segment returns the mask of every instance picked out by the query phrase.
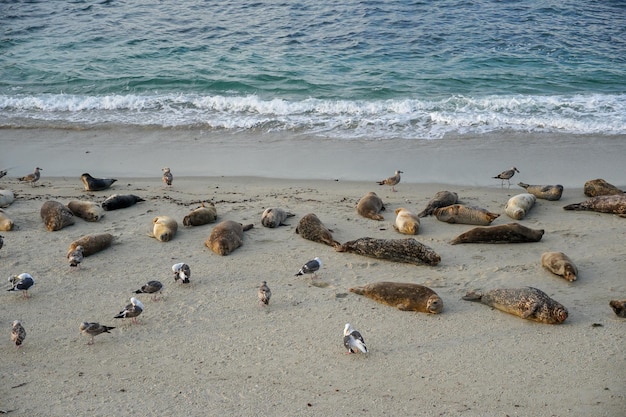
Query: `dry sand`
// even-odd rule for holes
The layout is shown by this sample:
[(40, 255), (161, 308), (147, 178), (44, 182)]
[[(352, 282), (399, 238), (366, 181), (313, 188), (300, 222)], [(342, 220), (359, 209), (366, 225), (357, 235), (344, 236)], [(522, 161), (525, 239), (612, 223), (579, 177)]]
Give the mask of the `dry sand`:
[[(97, 177), (116, 176), (110, 162), (128, 158), (122, 146), (102, 157), (94, 147), (88, 155), (90, 163), (66, 159), (66, 169), (52, 154), (71, 145), (66, 142), (38, 154), (43, 176), (35, 188), (14, 180), (31, 170), (12, 172), (0, 181), (0, 188), (13, 190), (18, 198), (4, 212), (16, 222), (16, 230), (2, 233), (5, 243), (0, 252), (0, 278), (28, 271), (37, 280), (29, 300), (9, 291), (2, 294), (0, 325), (6, 332), (1, 348), (0, 409), (24, 416), (200, 415), (327, 416), (335, 415), (408, 416), (626, 416), (626, 356), (624, 345), (626, 320), (616, 316), (608, 305), (609, 299), (626, 298), (625, 261), (626, 219), (608, 214), (563, 211), (562, 206), (586, 199), (580, 187), (566, 187), (561, 201), (540, 200), (520, 224), (546, 230), (540, 243), (449, 245), (450, 239), (475, 226), (446, 224), (432, 217), (423, 218), (417, 239), (441, 254), (442, 262), (434, 267), (395, 263), (334, 251), (331, 247), (305, 240), (294, 232), (300, 217), (315, 212), (341, 242), (363, 237), (402, 238), (392, 227), (397, 206), (419, 212), (439, 189), (457, 192), (461, 201), (503, 214), (493, 224), (510, 223), (503, 207), (510, 196), (523, 192), (520, 187), (502, 188), (497, 180), (462, 177), (467, 185), (402, 181), (394, 192), (369, 180), (392, 174), (394, 169), (374, 168), (363, 174), (367, 181), (346, 181), (329, 168), (319, 175), (327, 179), (271, 179), (272, 168), (262, 176), (183, 176), (188, 167), (146, 157), (136, 168), (157, 171), (151, 179), (139, 172), (120, 178), (109, 191), (83, 192), (79, 176), (84, 170)], [(460, 299), (468, 290), (526, 286), (537, 286), (569, 309), (569, 318), (561, 325), (540, 324)], [(100, 202), (113, 193), (138, 195), (147, 200), (130, 208), (108, 212), (99, 223), (76, 220), (75, 224), (55, 233), (46, 231), (38, 212), (44, 201), (82, 199)], [(400, 311), (348, 292), (349, 287), (377, 281), (413, 282), (429, 286), (443, 298), (445, 308), (439, 315)], [(221, 219), (255, 224), (244, 236), (244, 245), (228, 257), (217, 256), (203, 245), (215, 224), (185, 228), (181, 219), (202, 201), (214, 201)], [(82, 235), (109, 231), (116, 237), (113, 247), (85, 259), (79, 270), (71, 270), (65, 257), (69, 243)], [(154, 278), (165, 283), (164, 301), (153, 302), (148, 295), (139, 295), (145, 306), (139, 325), (113, 318), (142, 284)], [(571, 283), (546, 271), (539, 262), (542, 252), (563, 250), (580, 268), (579, 280)], [(357, 216), (355, 203), (368, 191), (376, 191), (386, 204), (385, 221), (378, 222)], [(179, 231), (173, 240), (164, 244), (148, 236), (153, 216), (170, 215), (179, 221)], [(362, 333), (371, 352), (367, 355), (344, 355), (341, 330), (348, 321)], [(271, 229), (261, 227), (261, 214), (265, 207), (281, 207), (296, 214), (283, 228)], [(117, 328), (96, 338), (92, 347), (78, 331), (81, 321), (95, 321)], [(325, 262), (317, 280), (294, 276), (302, 264), (317, 255)], [(170, 265), (183, 261), (192, 267), (191, 285), (175, 284)], [(28, 336), (19, 350), (9, 342), (10, 325), (15, 318), (22, 321)], [(30, 143), (16, 139), (3, 142), (3, 155), (28, 155)], [(255, 289), (265, 279), (273, 292), (269, 307), (260, 307)], [(175, 176), (173, 188), (165, 189), (158, 176), (164, 165), (170, 165)], [(586, 171), (578, 174), (587, 179), (602, 177), (619, 187), (625, 185), (602, 172)], [(494, 175), (511, 164), (485, 160), (485, 170)], [(516, 162), (522, 172), (513, 179), (534, 183), (528, 167)], [(2, 157), (2, 163), (26, 166), (25, 160)], [(409, 179), (418, 166), (398, 166)], [(476, 167), (484, 162), (476, 159), (462, 162)], [(549, 157), (532, 164), (550, 166)], [(565, 183), (554, 176), (544, 183)], [(607, 168), (620, 174), (624, 166)], [(229, 153), (231, 164), (240, 163)]]

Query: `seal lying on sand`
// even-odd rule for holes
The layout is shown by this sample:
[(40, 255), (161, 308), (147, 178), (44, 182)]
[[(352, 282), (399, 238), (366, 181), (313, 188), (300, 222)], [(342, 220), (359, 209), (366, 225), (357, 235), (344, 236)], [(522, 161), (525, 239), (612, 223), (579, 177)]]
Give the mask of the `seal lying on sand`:
[(420, 225), (420, 221), (417, 215), (413, 213), (407, 209), (403, 208), (397, 208), (395, 211), (396, 215), (396, 219), (394, 225), (393, 224), (394, 229), (400, 233), (410, 235), (414, 235), (418, 234)]
[(110, 211), (129, 207), (139, 202), (145, 201), (144, 199), (135, 195), (122, 195), (114, 194), (106, 199), (102, 204), (103, 210)]
[(394, 307), (404, 311), (413, 311), (436, 314), (441, 313), (443, 309), (443, 302), (439, 296), (430, 288), (418, 284), (391, 282), (378, 282), (355, 287), (349, 288), (350, 292), (370, 298), (380, 303)]
[(428, 203), (426, 208), (418, 214), (418, 217), (424, 217), (432, 214), (436, 208), (445, 207), (454, 204), (458, 203), (458, 196), (455, 192), (445, 191), (438, 191), (435, 195)]
[(310, 213), (302, 217), (297, 226), (295, 232), (305, 239), (335, 247), (341, 245), (340, 243), (333, 239), (332, 230), (326, 228), (319, 218), (314, 213)]
[(581, 203), (573, 204), (563, 207), (566, 210), (589, 211), (616, 214), (621, 217), (626, 217), (626, 195), (607, 195), (603, 196), (593, 197)]
[(493, 213), (483, 208), (458, 204), (454, 204), (444, 207), (436, 208), (433, 213), (437, 219), (443, 222), (475, 225), (490, 225), (492, 221), (499, 217), (500, 214)]
[(541, 290), (531, 287), (522, 287), (524, 288), (500, 289), (495, 289), (485, 293), (475, 292), (470, 292), (462, 299), (469, 301), (477, 301), (507, 313), (521, 317), (521, 318), (548, 324), (559, 324), (566, 320), (568, 313), (567, 309), (562, 305), (551, 298)]
[(609, 304), (615, 313), (618, 317), (626, 318), (626, 300), (611, 300)]
[(364, 217), (379, 221), (384, 220), (383, 216), (378, 213), (385, 210), (385, 208), (382, 200), (375, 192), (369, 192), (360, 199), (357, 205), (356, 209), (357, 213)]
[(42, 206), (40, 210), (40, 214), (48, 231), (57, 231), (67, 226), (72, 225), (75, 223), (74, 215), (68, 208), (59, 202), (55, 201), (46, 201)]
[(213, 229), (210, 235), (205, 242), (205, 245), (218, 255), (224, 256), (228, 255), (243, 244), (243, 232), (253, 228), (253, 224), (243, 225), (234, 221), (226, 220), (217, 224)]
[(584, 194), (589, 197), (593, 197), (607, 195), (623, 195), (624, 191), (611, 184), (607, 182), (603, 179), (588, 180), (584, 185)]
[(505, 213), (510, 217), (514, 219), (519, 220), (523, 219), (536, 202), (536, 197), (529, 193), (522, 193), (514, 196), (510, 198), (505, 206)]
[(96, 222), (100, 220), (104, 215), (104, 211), (102, 207), (98, 204), (94, 202), (88, 201), (73, 200), (73, 201), (68, 202), (67, 207), (71, 210), (74, 215), (83, 219), (89, 222)]
[(544, 252), (541, 257), (541, 265), (554, 274), (562, 277), (571, 282), (577, 280), (578, 269), (568, 256), (561, 252)]
[(561, 198), (563, 190), (564, 189), (562, 185), (530, 185), (521, 182), (517, 185), (523, 188), (529, 193), (533, 195), (537, 198), (542, 199), (553, 201), (559, 200)]
[(80, 178), (83, 184), (86, 191), (99, 191), (107, 189), (114, 183), (118, 180), (117, 179), (105, 178), (96, 178), (92, 177), (89, 173), (83, 173)]
[(13, 230), (14, 226), (14, 222), (10, 218), (5, 215), (3, 210), (0, 209), (0, 231), (9, 231)]
[(157, 216), (152, 220), (153, 228), (151, 236), (162, 242), (166, 242), (172, 239), (176, 233), (178, 228), (178, 224), (174, 218), (167, 216)]
[(286, 211), (280, 208), (266, 208), (263, 212), (261, 218), (261, 222), (264, 227), (275, 228), (286, 224), (284, 223), (286, 219), (295, 216), (294, 214)]
[(14, 193), (10, 190), (0, 190), (0, 208), (5, 208), (12, 204), (14, 201)]
[(72, 252), (80, 245), (83, 249), (83, 256), (86, 257), (92, 255), (105, 249), (111, 246), (114, 238), (112, 234), (106, 233), (98, 234), (87, 235), (82, 237), (75, 241), (70, 244), (67, 255), (68, 255)]
[(215, 222), (217, 218), (217, 212), (214, 204), (210, 202), (206, 206), (204, 202), (200, 207), (193, 210), (187, 215), (183, 219), (183, 226), (198, 226)]
[(377, 239), (365, 237), (350, 241), (335, 247), (336, 252), (346, 252), (353, 253), (374, 258), (398, 262), (410, 263), (417, 265), (425, 264), (433, 266), (438, 264), (441, 259), (439, 255), (429, 247), (419, 242), (413, 238), (397, 239)]
[(450, 242), (452, 245), (464, 243), (515, 243), (536, 242), (540, 241), (544, 233), (544, 229), (532, 229), (517, 223), (508, 223), (510, 224), (491, 226), (477, 227), (466, 232), (458, 236)]

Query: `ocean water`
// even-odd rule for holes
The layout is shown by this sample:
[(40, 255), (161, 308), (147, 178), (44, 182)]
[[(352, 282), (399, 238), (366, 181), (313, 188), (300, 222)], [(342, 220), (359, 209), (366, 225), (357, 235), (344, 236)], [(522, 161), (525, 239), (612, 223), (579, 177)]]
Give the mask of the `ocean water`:
[(618, 136), (626, 134), (626, 3), (621, 0), (544, 0), (332, 1), (322, 0), (274, 1), (141, 1), (1, 1), (0, 6), (0, 127), (62, 127), (79, 128), (133, 126), (162, 129), (187, 128), (261, 135), (276, 132), (340, 139), (385, 139), (430, 140), (495, 132)]

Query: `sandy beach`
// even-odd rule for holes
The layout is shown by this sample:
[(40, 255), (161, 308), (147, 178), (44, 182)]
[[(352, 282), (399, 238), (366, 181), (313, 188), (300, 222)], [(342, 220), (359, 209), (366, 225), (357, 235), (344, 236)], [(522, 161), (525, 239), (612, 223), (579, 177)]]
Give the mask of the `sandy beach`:
[[(506, 142), (467, 138), (429, 144), (385, 142), (300, 141), (279, 137), (272, 144), (249, 137), (206, 138), (202, 132), (154, 130), (128, 146), (126, 140), (138, 132), (2, 129), (0, 169), (11, 168), (0, 187), (15, 192), (15, 202), (3, 210), (15, 223), (15, 230), (3, 232), (4, 246), (0, 251), (0, 278), (28, 272), (36, 279), (29, 299), (4, 290), (0, 323), (3, 330), (0, 409), (21, 416), (201, 415), (316, 416), (626, 416), (625, 319), (615, 316), (608, 300), (626, 298), (625, 261), (626, 220), (615, 215), (562, 210), (565, 205), (586, 200), (582, 188), (586, 180), (600, 178), (625, 189), (624, 141), (615, 138), (559, 139), (550, 144), (531, 138)], [(450, 245), (450, 240), (475, 226), (444, 223), (431, 216), (423, 218), (417, 239), (442, 256), (438, 266), (410, 265), (337, 252), (331, 247), (304, 239), (294, 232), (301, 216), (315, 212), (340, 243), (366, 236), (390, 239), (407, 237), (393, 230), (395, 208), (404, 207), (419, 213), (438, 190), (455, 191), (461, 203), (479, 206), (501, 214), (494, 225), (514, 222), (503, 211), (509, 197), (523, 192), (516, 182), (565, 185), (560, 201), (539, 200), (520, 224), (546, 232), (538, 243)], [(561, 325), (539, 324), (461, 298), (469, 291), (535, 286), (568, 308), (569, 318)], [(443, 298), (444, 311), (437, 315), (401, 311), (348, 292), (349, 287), (380, 281), (410, 282), (429, 286)], [(111, 194), (135, 194), (146, 200), (128, 208), (109, 212), (94, 224), (77, 218), (74, 224), (54, 233), (46, 230), (38, 212), (45, 201), (87, 200), (100, 203)], [(203, 201), (214, 202), (220, 220), (255, 224), (244, 236), (244, 245), (229, 256), (218, 256), (203, 245), (215, 224), (183, 228), (182, 218)], [(116, 236), (112, 247), (86, 258), (78, 270), (71, 270), (65, 256), (70, 243), (83, 235), (108, 232)], [(162, 302), (140, 294), (145, 307), (138, 324), (113, 318), (147, 280), (160, 280), (165, 286)], [(543, 269), (539, 260), (544, 251), (563, 251), (579, 266), (579, 279), (571, 283)], [(381, 222), (360, 217), (354, 210), (359, 198), (374, 190), (387, 206)], [(162, 243), (149, 236), (153, 217), (169, 215), (180, 223), (174, 240)], [(347, 355), (342, 345), (343, 327), (349, 322), (362, 333), (370, 352), (366, 355)], [(295, 214), (285, 225), (272, 230), (261, 225), (261, 214), (266, 207), (280, 207)], [(119, 179), (109, 190), (84, 192), (79, 176), (84, 172)], [(81, 321), (94, 321), (117, 328), (96, 338), (93, 347), (79, 331)], [(318, 279), (293, 276), (303, 264), (317, 255), (324, 261)], [(170, 266), (178, 262), (189, 263), (192, 273), (190, 285), (175, 284)], [(18, 318), (28, 333), (20, 350), (9, 341), (11, 323)], [(374, 182), (391, 175), (396, 168), (405, 171), (396, 192)], [(520, 169), (508, 188), (490, 177), (513, 165)], [(273, 293), (268, 308), (257, 301), (257, 286), (266, 280)], [(15, 179), (42, 166), (42, 177), (34, 188)], [(170, 166), (175, 177), (172, 188), (165, 188), (159, 176), (163, 166)]]

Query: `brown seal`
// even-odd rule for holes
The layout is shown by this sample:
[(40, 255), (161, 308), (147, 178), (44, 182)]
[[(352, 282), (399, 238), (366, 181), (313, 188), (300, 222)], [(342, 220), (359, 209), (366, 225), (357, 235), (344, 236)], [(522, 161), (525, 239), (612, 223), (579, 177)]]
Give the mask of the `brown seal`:
[(523, 193), (514, 196), (510, 198), (505, 206), (505, 213), (510, 217), (516, 220), (520, 220), (524, 218), (529, 211), (534, 205), (536, 201), (536, 197), (529, 193)]
[(171, 240), (177, 232), (178, 228), (178, 224), (174, 218), (167, 216), (157, 216), (152, 220), (153, 228), (152, 232), (150, 236), (153, 237), (162, 242), (166, 242)]
[(80, 178), (83, 184), (85, 191), (99, 191), (107, 189), (114, 183), (118, 180), (117, 179), (105, 178), (96, 178), (92, 177), (89, 173), (83, 173)]
[(369, 192), (361, 198), (357, 204), (356, 209), (357, 213), (364, 217), (379, 221), (384, 219), (383, 215), (378, 214), (385, 209), (382, 199), (374, 192)]
[(397, 208), (395, 211), (396, 215), (396, 219), (393, 226), (396, 231), (403, 234), (414, 235), (418, 234), (420, 226), (420, 221), (417, 215), (413, 213), (407, 209), (403, 208)]
[(89, 222), (96, 222), (100, 220), (104, 215), (104, 211), (102, 207), (98, 204), (94, 202), (88, 201), (73, 200), (73, 201), (68, 202), (67, 206), (74, 215), (85, 220)]
[(92, 255), (105, 249), (111, 246), (114, 238), (112, 234), (106, 233), (97, 234), (87, 235), (80, 238), (71, 243), (67, 255), (68, 255), (72, 252), (80, 245), (83, 249), (83, 256), (86, 257)]
[(480, 302), (504, 312), (518, 316), (522, 318), (547, 324), (559, 324), (566, 320), (568, 313), (567, 309), (562, 305), (551, 298), (541, 290), (531, 287), (524, 287), (522, 288), (500, 289), (491, 290), (485, 293), (475, 292), (469, 292), (463, 298), (463, 300)]
[(626, 195), (607, 195), (601, 196), (593, 197), (581, 203), (573, 204), (563, 207), (566, 210), (591, 211), (605, 213), (616, 214), (621, 217), (626, 217)]
[(397, 262), (411, 263), (417, 265), (425, 264), (433, 266), (438, 264), (441, 258), (434, 250), (412, 238), (398, 239), (378, 239), (366, 237), (350, 241), (335, 247), (335, 251), (353, 253), (374, 258), (387, 260)]
[(217, 212), (214, 204), (210, 202), (206, 204), (202, 203), (201, 207), (196, 208), (183, 218), (183, 226), (198, 226), (207, 224), (215, 222), (217, 218)]
[(626, 300), (611, 300), (609, 304), (610, 306), (618, 317), (626, 318)]
[(435, 195), (428, 203), (426, 208), (418, 214), (418, 217), (424, 217), (432, 214), (436, 208), (445, 207), (454, 204), (458, 203), (458, 196), (455, 192), (445, 191), (438, 191)]
[(40, 215), (44, 222), (45, 226), (48, 231), (57, 231), (67, 226), (73, 225), (75, 221), (73, 213), (65, 206), (59, 202), (55, 201), (46, 201), (42, 206), (40, 210)]
[(554, 274), (562, 277), (571, 282), (576, 280), (578, 275), (578, 269), (568, 256), (561, 252), (544, 252), (541, 257), (541, 265)]
[(228, 219), (217, 224), (213, 229), (210, 235), (205, 241), (205, 245), (218, 255), (224, 256), (228, 255), (243, 244), (243, 232), (253, 228), (252, 224), (244, 225)]
[(472, 206), (467, 206), (459, 204), (455, 204), (444, 207), (437, 208), (432, 212), (438, 220), (453, 224), (457, 223), (462, 224), (479, 225), (486, 226), (492, 224), (490, 223), (501, 215), (499, 214), (493, 213), (483, 208)]
[(510, 224), (492, 226), (476, 227), (458, 236), (450, 242), (452, 245), (464, 243), (515, 243), (536, 242), (540, 241), (544, 233), (544, 229), (532, 229), (517, 223), (508, 223)]
[(409, 283), (387, 282), (377, 282), (355, 287), (349, 288), (350, 292), (368, 297), (380, 303), (388, 305), (399, 309), (403, 311), (413, 311), (436, 314), (441, 313), (443, 309), (443, 302), (439, 296), (430, 288), (417, 284)]
[(309, 213), (301, 218), (296, 228), (295, 232), (305, 239), (335, 247), (341, 245), (340, 243), (333, 239), (332, 230), (328, 229), (315, 214)]
[(294, 214), (286, 211), (280, 208), (266, 208), (263, 212), (261, 218), (261, 222), (264, 227), (275, 228), (285, 224), (286, 219), (295, 216)]
[(4, 214), (4, 211), (0, 209), (0, 231), (9, 231), (13, 230), (14, 224), (13, 220), (12, 220)]
[(533, 195), (537, 198), (542, 199), (553, 201), (559, 200), (562, 195), (564, 187), (561, 185), (531, 185), (521, 182), (517, 185), (523, 188), (529, 193)]
[(603, 179), (595, 179), (587, 181), (584, 185), (584, 194), (589, 197), (593, 197), (607, 195), (623, 195), (624, 191), (611, 184), (607, 182)]

